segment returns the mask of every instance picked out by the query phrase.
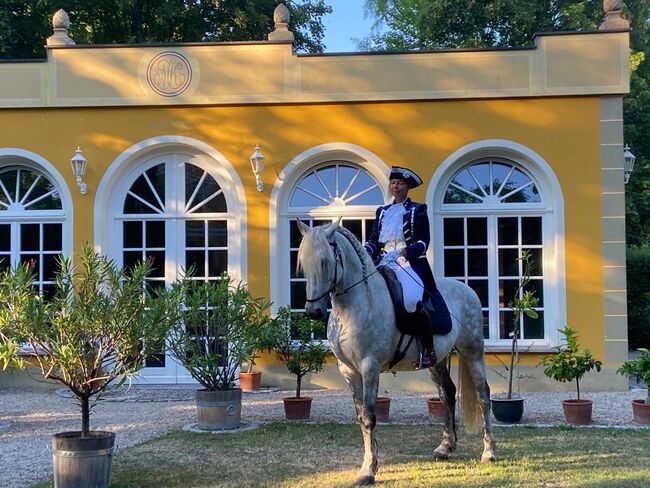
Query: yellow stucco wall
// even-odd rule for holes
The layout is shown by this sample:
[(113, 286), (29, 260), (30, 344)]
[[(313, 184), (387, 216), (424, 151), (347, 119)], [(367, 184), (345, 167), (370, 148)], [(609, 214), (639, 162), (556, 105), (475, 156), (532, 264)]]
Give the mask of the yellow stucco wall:
[[(440, 163), (456, 150), (474, 141), (486, 139), (505, 139), (527, 146), (545, 159), (553, 169), (561, 186), (565, 202), (565, 229), (567, 312), (568, 323), (578, 329), (585, 345), (599, 357), (603, 357), (603, 297), (599, 147), (599, 103), (597, 97), (563, 98), (298, 105), (252, 106), (68, 109), (7, 109), (0, 111), (0, 147), (18, 147), (37, 153), (58, 168), (70, 186), (74, 201), (74, 246), (77, 251), (83, 242), (93, 240), (93, 198), (104, 172), (119, 155), (133, 144), (155, 136), (176, 135), (190, 137), (206, 143), (221, 152), (237, 170), (245, 188), (248, 208), (248, 281), (254, 294), (269, 296), (268, 197), (276, 176), (290, 160), (310, 147), (331, 142), (347, 142), (366, 148), (389, 164), (405, 164), (416, 170), (427, 183)], [(89, 162), (86, 178), (90, 193), (82, 197), (77, 190), (69, 168), (69, 160), (78, 144)], [(248, 158), (256, 142), (261, 144), (267, 159), (265, 174), (266, 192), (257, 193)], [(415, 200), (425, 200), (426, 184), (411, 193)]]

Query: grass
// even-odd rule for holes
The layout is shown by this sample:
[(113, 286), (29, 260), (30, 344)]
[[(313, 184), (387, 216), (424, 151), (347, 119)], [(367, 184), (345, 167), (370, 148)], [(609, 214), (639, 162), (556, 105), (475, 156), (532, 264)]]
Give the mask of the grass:
[[(647, 429), (629, 430), (560, 427), (552, 428), (522, 427), (496, 428), (498, 463), (486, 465), (477, 462), (483, 446), (479, 436), (461, 436), (457, 450), (449, 461), (433, 462), (431, 454), (441, 437), (441, 426), (381, 425), (376, 429), (379, 444), (380, 468), (376, 479), (378, 486), (403, 488), (424, 487), (589, 487), (593, 488), (650, 487), (650, 433)], [(364, 455), (358, 426), (335, 424), (309, 424), (276, 422), (246, 432), (214, 435), (177, 431), (119, 452), (114, 461), (111, 488), (188, 487), (202, 488), (225, 487), (349, 487)], [(46, 487), (52, 483), (36, 485)]]

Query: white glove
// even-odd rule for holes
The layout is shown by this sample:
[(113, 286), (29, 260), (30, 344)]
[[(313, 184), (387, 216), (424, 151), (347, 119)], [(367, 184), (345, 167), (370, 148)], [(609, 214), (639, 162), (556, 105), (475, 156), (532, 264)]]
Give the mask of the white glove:
[(384, 259), (387, 263), (396, 262), (401, 255), (401, 251), (397, 249), (395, 249), (385, 254)]

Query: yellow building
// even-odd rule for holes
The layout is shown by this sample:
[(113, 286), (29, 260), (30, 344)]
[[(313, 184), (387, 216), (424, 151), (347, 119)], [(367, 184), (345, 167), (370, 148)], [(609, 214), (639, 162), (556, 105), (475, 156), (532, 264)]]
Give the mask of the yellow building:
[[(411, 197), (428, 204), (433, 239), (428, 254), (435, 275), (456, 277), (474, 288), (483, 302), (488, 369), (499, 367), (493, 355), (509, 350), (507, 300), (521, 273), (515, 257), (528, 248), (535, 258), (534, 284), (540, 298), (539, 319), (523, 323), (525, 389), (558, 388), (543, 377), (538, 357), (560, 343), (557, 329), (569, 324), (578, 330), (582, 344), (604, 361), (604, 372), (584, 378), (586, 389), (625, 389), (627, 381), (613, 372), (627, 356), (622, 98), (629, 91), (628, 30), (611, 19), (595, 32), (538, 34), (532, 47), (429, 52), (298, 55), (292, 51), (292, 36), (281, 23), (265, 42), (146, 45), (77, 46), (67, 37), (68, 18), (60, 11), (55, 17), (55, 33), (48, 41), (46, 61), (0, 62), (0, 261), (4, 267), (33, 258), (38, 263), (40, 287), (47, 295), (57, 255), (75, 255), (85, 241), (123, 265), (148, 257), (157, 265), (152, 280), (162, 285), (177, 279), (179, 269), (194, 265), (207, 280), (226, 272), (247, 282), (253, 294), (300, 309), (304, 306), (304, 284), (295, 272), (297, 242), (295, 216), (313, 224), (339, 217), (362, 241), (367, 237), (376, 207), (386, 201), (390, 164), (411, 166), (426, 182)], [(187, 373), (166, 356), (143, 370), (143, 380), (152, 383), (187, 382)], [(430, 390), (427, 373), (383, 377), (384, 388)], [(342, 386), (344, 382), (333, 365), (311, 379), (315, 386)], [(288, 379), (281, 366), (265, 357), (265, 383), (282, 384)], [(257, 182), (250, 159), (258, 144), (266, 164)], [(70, 159), (87, 159), (86, 173), (76, 182)], [(492, 390), (503, 389), (502, 381), (490, 372)]]

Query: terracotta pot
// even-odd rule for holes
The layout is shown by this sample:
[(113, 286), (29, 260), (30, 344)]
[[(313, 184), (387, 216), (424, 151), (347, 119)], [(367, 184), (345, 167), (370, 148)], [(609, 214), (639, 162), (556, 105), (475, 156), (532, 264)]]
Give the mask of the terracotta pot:
[(637, 423), (646, 425), (650, 425), (650, 404), (646, 403), (644, 399), (637, 399), (632, 401), (632, 406), (633, 410), (634, 420)]
[(239, 372), (239, 379), (240, 387), (243, 392), (249, 392), (259, 390), (261, 383), (261, 377), (262, 373), (254, 371), (249, 373), (245, 372)]
[(579, 425), (585, 425), (591, 423), (592, 419), (592, 410), (593, 402), (590, 400), (583, 400), (571, 399), (562, 401), (566, 422), (569, 423)]
[(310, 417), (312, 398), (308, 397), (302, 397), (298, 398), (294, 397), (288, 397), (283, 399), (284, 404), (285, 416), (287, 420), (308, 420)]
[(390, 414), (390, 398), (386, 397), (377, 397), (376, 404), (376, 422), (388, 422)]
[(513, 398), (509, 399), (505, 398), (493, 398), (491, 401), (492, 411), (495, 418), (498, 421), (506, 423), (517, 423), (521, 421), (524, 409), (524, 398)]
[(427, 399), (427, 403), (429, 418), (432, 422), (437, 423), (444, 423), (445, 417), (445, 411), (444, 406), (440, 398), (436, 397), (431, 398)]

